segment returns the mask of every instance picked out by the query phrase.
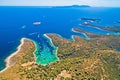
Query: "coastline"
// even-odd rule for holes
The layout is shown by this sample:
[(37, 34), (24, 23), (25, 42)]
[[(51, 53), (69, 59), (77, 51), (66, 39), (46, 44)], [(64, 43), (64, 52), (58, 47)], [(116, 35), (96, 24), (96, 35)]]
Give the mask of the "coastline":
[(59, 61), (59, 57), (57, 55), (58, 47), (57, 47), (53, 44), (52, 39), (48, 36), (46, 35), (48, 34), (43, 34), (44, 36), (50, 40), (50, 44), (56, 49), (53, 51), (57, 54), (55, 54), (57, 57)]
[[(53, 44), (52, 39), (48, 36), (46, 35), (48, 34), (43, 34), (43, 37), (49, 40), (49, 44), (55, 49), (53, 52), (54, 56), (55, 54), (56, 60), (53, 60), (53, 61), (49, 63), (50, 64), (59, 60), (59, 57), (57, 55), (58, 47), (57, 47)], [(35, 64), (42, 65), (42, 66), (46, 66), (48, 64), (41, 63), (38, 62), (38, 57), (37, 52), (40, 52), (37, 50), (41, 49), (39, 48), (39, 44), (35, 41), (32, 40), (35, 45), (36, 48), (34, 52), (33, 53), (33, 54), (35, 58)], [(31, 40), (31, 39), (30, 38), (30, 40)]]
[[(5, 61), (5, 68), (2, 70), (0, 72), (1, 73), (5, 71), (10, 67), (12, 66), (11, 63), (11, 58), (19, 53), (22, 47), (23, 46), (26, 39), (29, 40), (33, 41), (31, 39), (23, 38), (21, 38), (20, 43), (17, 48), (15, 52), (11, 53), (4, 61)], [(57, 58), (57, 60), (58, 62), (59, 58), (57, 55), (58, 47), (54, 46), (54, 45), (51, 38), (48, 36), (46, 35), (48, 34), (44, 34), (45, 37), (49, 39), (51, 45), (55, 48), (54, 52)], [(36, 48), (34, 52), (33, 53), (34, 57), (35, 55), (35, 64), (36, 62), (36, 58), (37, 58), (35, 54), (35, 53), (37, 50), (37, 45), (35, 41), (32, 42), (34, 43)], [(56, 62), (56, 61), (54, 61), (50, 63)]]
[(71, 35), (72, 40), (75, 41), (74, 36), (76, 35)]
[[(82, 37), (86, 40), (90, 40), (90, 39), (85, 33), (81, 32), (75, 31), (73, 27), (71, 31), (73, 32), (82, 34), (84, 37)], [(75, 35), (72, 35), (72, 38), (74, 41), (76, 39), (73, 39), (74, 37), (73, 36)], [(81, 36), (80, 35), (80, 37), (81, 37)]]
[(48, 36), (46, 35), (48, 34), (43, 34), (44, 36), (50, 40), (50, 44), (54, 47), (56, 46), (54, 45), (53, 44), (52, 39)]
[(10, 66), (10, 60), (13, 56), (17, 55), (17, 54), (21, 49), (22, 45), (23, 47), (24, 41), (24, 40), (28, 38), (23, 38), (20, 40), (20, 45), (18, 46), (16, 51), (11, 54), (10, 53), (10, 57), (9, 55), (5, 60), (6, 67), (2, 70), (0, 72), (1, 73), (8, 69), (8, 68), (12, 66), (11, 64)]

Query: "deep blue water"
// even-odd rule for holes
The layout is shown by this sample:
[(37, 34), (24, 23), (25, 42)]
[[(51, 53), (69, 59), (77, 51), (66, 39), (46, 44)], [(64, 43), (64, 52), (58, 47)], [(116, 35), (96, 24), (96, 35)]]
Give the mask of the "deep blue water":
[[(81, 23), (79, 19), (83, 17), (96, 18), (98, 18), (102, 20), (98, 23), (91, 23), (100, 26), (106, 27), (107, 26), (112, 26), (116, 25), (119, 26), (120, 24), (116, 23), (116, 21), (120, 20), (120, 8), (99, 8), (94, 7), (82, 8), (49, 8), (31, 7), (2, 7), (1, 5), (0, 10), (0, 70), (4, 68), (5, 66), (4, 59), (14, 51), (15, 51), (20, 42), (19, 42), (22, 37), (26, 37), (34, 40), (43, 48), (44, 45), (46, 45), (52, 49), (52, 48), (45, 38), (44, 39), (43, 34), (48, 33), (56, 33), (67, 39), (71, 39), (71, 35), (78, 35), (83, 36), (83, 35), (76, 33), (75, 33), (70, 30), (74, 27), (81, 27), (77, 25)], [(42, 23), (39, 25), (33, 25), (33, 21), (34, 23), (35, 21), (39, 21)], [(87, 28), (89, 32), (90, 31), (94, 32), (97, 31), (93, 28)], [(25, 26), (25, 28), (21, 28), (24, 26)], [(39, 35), (40, 37), (37, 36)], [(102, 34), (102, 31), (101, 32)], [(104, 35), (104, 32), (103, 33)]]

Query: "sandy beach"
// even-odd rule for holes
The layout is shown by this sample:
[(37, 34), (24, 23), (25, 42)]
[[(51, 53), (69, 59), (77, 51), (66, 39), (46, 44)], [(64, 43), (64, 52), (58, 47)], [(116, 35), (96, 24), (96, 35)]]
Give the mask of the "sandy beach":
[(11, 66), (13, 65), (10, 65), (10, 60), (13, 56), (17, 55), (17, 53), (21, 50), (21, 46), (24, 44), (24, 40), (27, 38), (22, 38), (20, 42), (20, 44), (17, 48), (17, 51), (16, 51), (9, 56), (5, 59), (6, 66), (2, 71), (1, 69), (0, 73), (5, 71), (6, 70)]
[[(8, 68), (12, 66), (10, 63), (12, 63), (10, 61), (13, 56), (17, 55), (20, 51), (22, 46), (23, 46), (24, 42), (25, 39), (28, 39), (26, 38), (22, 38), (20, 41), (20, 44), (17, 48), (17, 50), (5, 59), (6, 67), (2, 70), (0, 72), (1, 73), (8, 69)], [(48, 36), (45, 34), (43, 35), (50, 40), (51, 45), (55, 47), (53, 44), (52, 39)], [(57, 49), (56, 47), (55, 53), (57, 54), (58, 47)], [(36, 50), (35, 49), (35, 51), (36, 51)]]

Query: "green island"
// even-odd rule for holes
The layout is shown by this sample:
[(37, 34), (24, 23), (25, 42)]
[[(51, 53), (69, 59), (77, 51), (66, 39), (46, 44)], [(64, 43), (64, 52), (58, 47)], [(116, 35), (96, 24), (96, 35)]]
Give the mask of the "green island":
[(9, 61), (11, 66), (10, 66), (5, 70), (0, 72), (0, 80), (120, 80), (120, 53), (118, 50), (120, 47), (120, 37), (119, 35), (115, 36), (111, 35), (96, 35), (91, 33), (87, 33), (87, 31), (85, 34), (90, 37), (90, 40), (86, 40), (78, 36), (73, 36), (74, 40), (74, 41), (63, 38), (56, 34), (51, 34), (53, 33), (46, 34), (51, 40), (56, 47), (58, 47), (57, 53), (56, 53), (59, 58), (59, 60), (55, 62), (45, 66), (39, 65), (35, 63), (35, 59), (34, 52), (36, 48), (34, 42), (28, 39), (24, 39), (24, 43), (21, 47), (20, 51), (18, 51), (17, 55), (14, 55)]

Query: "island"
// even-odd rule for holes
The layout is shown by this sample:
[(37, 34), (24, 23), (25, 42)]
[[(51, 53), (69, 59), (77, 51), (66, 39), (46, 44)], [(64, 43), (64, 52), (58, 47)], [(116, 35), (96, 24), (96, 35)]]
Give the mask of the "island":
[[(120, 53), (118, 50), (120, 49), (120, 37), (118, 34), (117, 36), (111, 35), (96, 35), (99, 37), (93, 36), (89, 39), (91, 40), (85, 40), (85, 39), (78, 36), (73, 35), (74, 40), (70, 40), (63, 38), (59, 35), (52, 33), (48, 33), (44, 35), (46, 36), (50, 39), (51, 43), (53, 43), (55, 47), (58, 47), (56, 53), (59, 58), (59, 60), (50, 64), (44, 66), (36, 63), (35, 60), (36, 58), (34, 53), (36, 50), (36, 45), (34, 41), (26, 38), (22, 39), (21, 40), (21, 44), (18, 48), (18, 49), (15, 53), (11, 54), (11, 57), (8, 57), (6, 60), (7, 65), (9, 62), (9, 66), (4, 70), (0, 72), (0, 79), (3, 80), (15, 80), (13, 79), (20, 80), (50, 80), (48, 79), (55, 80), (64, 80), (62, 79), (69, 80), (109, 80), (107, 79), (114, 80), (119, 80), (120, 78)], [(90, 37), (93, 33), (91, 35), (87, 35)], [(88, 33), (86, 32), (86, 34), (90, 34)]]
[(90, 8), (92, 6), (86, 5), (70, 5), (66, 6), (54, 6), (51, 8)]
[[(85, 31), (85, 30), (88, 30), (88, 32), (92, 32), (97, 34), (102, 34), (102, 35), (120, 35), (120, 26), (107, 26), (107, 27), (104, 27), (104, 26), (97, 26), (97, 25), (94, 25), (87, 22), (84, 22), (85, 23), (79, 24), (79, 28), (77, 28), (77, 30), (81, 28), (81, 30), (80, 30), (81, 31), (81, 30), (84, 30)], [(93, 29), (93, 30), (90, 30), (90, 29)], [(95, 30), (94, 32), (93, 30)], [(72, 30), (75, 31), (75, 30)], [(88, 29), (88, 28), (90, 28)], [(77, 32), (77, 31), (76, 31)], [(78, 31), (79, 32), (79, 31)]]
[(85, 21), (96, 22), (100, 22), (101, 20), (102, 19), (92, 18), (86, 18), (82, 17), (84, 18), (80, 18), (80, 21)]

